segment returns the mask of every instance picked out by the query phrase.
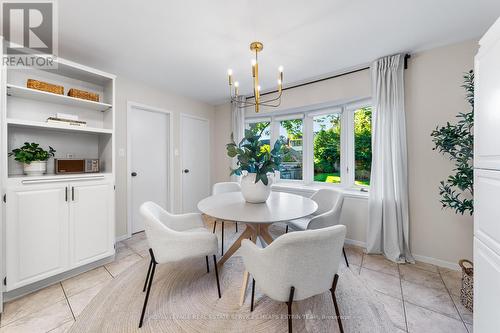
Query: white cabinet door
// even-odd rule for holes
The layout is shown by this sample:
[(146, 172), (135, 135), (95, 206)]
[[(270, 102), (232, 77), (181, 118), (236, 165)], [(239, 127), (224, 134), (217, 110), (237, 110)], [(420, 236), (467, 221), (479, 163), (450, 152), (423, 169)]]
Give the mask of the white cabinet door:
[(474, 235), (498, 255), (500, 255), (500, 208), (498, 195), (500, 192), (500, 171), (496, 171), (476, 169), (474, 171)]
[(474, 164), (475, 168), (479, 168), (500, 170), (500, 137), (497, 133), (500, 128), (500, 35), (500, 19), (495, 24), (480, 41), (481, 48), (475, 59), (475, 103), (474, 126)]
[(76, 267), (114, 254), (114, 214), (113, 185), (108, 182), (92, 182), (80, 182), (70, 184), (70, 233), (71, 255), (71, 266)]
[(7, 193), (6, 244), (6, 262), (7, 290), (11, 290), (62, 272), (68, 268), (68, 223), (67, 184), (47, 184), (26, 186), (10, 189)]
[(500, 310), (499, 306), (500, 294), (500, 257), (478, 239), (474, 237), (474, 315), (473, 332), (490, 333), (498, 332), (500, 325)]

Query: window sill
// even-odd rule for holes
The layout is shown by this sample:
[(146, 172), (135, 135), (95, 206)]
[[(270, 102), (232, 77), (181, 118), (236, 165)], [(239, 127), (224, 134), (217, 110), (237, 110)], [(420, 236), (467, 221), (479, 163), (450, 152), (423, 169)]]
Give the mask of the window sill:
[[(276, 191), (289, 192), (297, 192), (300, 194), (307, 194), (311, 195), (320, 189), (325, 188), (331, 189), (333, 187), (328, 185), (314, 184), (306, 185), (301, 183), (283, 182), (279, 182), (272, 185), (272, 189)], [(341, 191), (346, 197), (355, 198), (368, 199), (369, 195), (369, 192), (365, 192), (355, 188), (348, 188), (336, 187), (333, 189)]]

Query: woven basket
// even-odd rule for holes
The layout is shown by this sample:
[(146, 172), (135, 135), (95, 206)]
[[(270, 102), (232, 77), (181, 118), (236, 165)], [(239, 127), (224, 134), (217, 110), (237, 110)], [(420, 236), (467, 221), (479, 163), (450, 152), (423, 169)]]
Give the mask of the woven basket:
[(48, 83), (45, 82), (32, 79), (28, 79), (27, 82), (27, 87), (33, 89), (39, 90), (56, 94), (64, 95), (64, 87), (62, 86), (57, 85)]
[(463, 259), (459, 261), (459, 264), (462, 269), (462, 284), (460, 292), (460, 300), (463, 306), (472, 312), (473, 310), (473, 263), (468, 260)]
[(99, 94), (89, 92), (72, 88), (71, 88), (68, 93), (68, 96), (76, 98), (88, 100), (92, 101), (99, 102)]

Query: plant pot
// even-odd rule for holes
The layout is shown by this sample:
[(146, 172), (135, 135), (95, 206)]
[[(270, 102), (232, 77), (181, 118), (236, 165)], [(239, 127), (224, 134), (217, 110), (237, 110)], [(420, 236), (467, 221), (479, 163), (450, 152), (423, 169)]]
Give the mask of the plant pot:
[(47, 167), (47, 161), (34, 161), (30, 163), (24, 163), (24, 174), (28, 175), (29, 176), (40, 176), (46, 173)]
[(458, 262), (462, 270), (462, 281), (460, 293), (460, 300), (463, 306), (472, 312), (473, 310), (473, 287), (474, 283), (473, 276), (473, 264), (470, 260), (462, 259)]
[(241, 191), (243, 196), (247, 202), (252, 203), (262, 203), (266, 201), (269, 197), (271, 193), (271, 186), (273, 182), (273, 177), (268, 174), (268, 185), (264, 185), (262, 181), (255, 183), (256, 173), (248, 173), (242, 176), (241, 183)]

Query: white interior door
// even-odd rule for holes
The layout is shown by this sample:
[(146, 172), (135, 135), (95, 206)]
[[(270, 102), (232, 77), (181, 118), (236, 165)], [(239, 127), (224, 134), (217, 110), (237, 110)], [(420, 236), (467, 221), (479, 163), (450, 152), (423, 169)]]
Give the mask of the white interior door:
[(129, 172), (131, 196), (129, 202), (129, 212), (131, 220), (131, 227), (132, 233), (138, 232), (144, 230), (144, 222), (140, 216), (139, 209), (141, 204), (147, 201), (152, 201), (170, 211), (170, 186), (169, 182), (170, 164), (170, 114), (154, 109), (129, 105), (128, 123), (129, 139), (128, 145), (129, 161)]
[(182, 173), (182, 208), (183, 212), (198, 212), (197, 205), (200, 200), (210, 195), (210, 160), (209, 145), (210, 141), (208, 120), (182, 114), (181, 117), (181, 153), (182, 157), (181, 161)]

